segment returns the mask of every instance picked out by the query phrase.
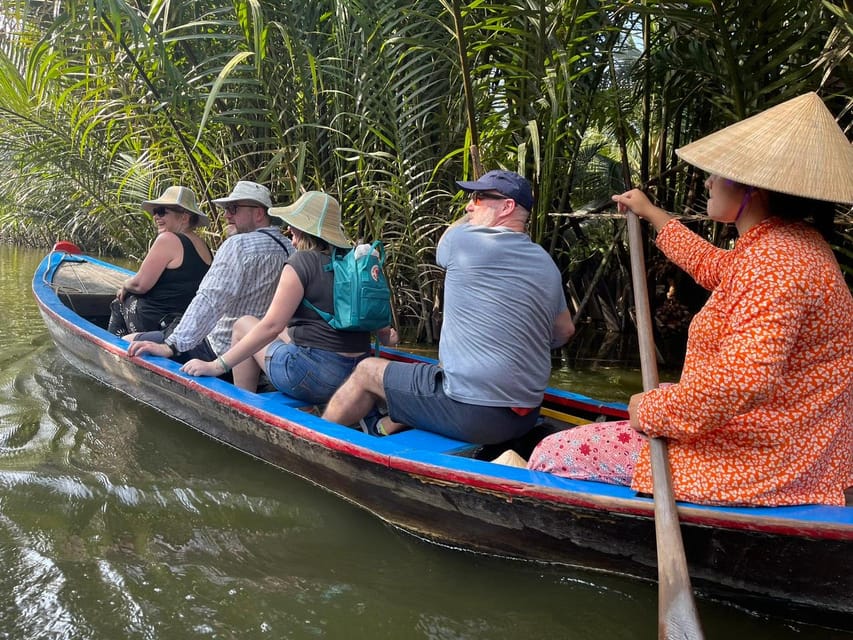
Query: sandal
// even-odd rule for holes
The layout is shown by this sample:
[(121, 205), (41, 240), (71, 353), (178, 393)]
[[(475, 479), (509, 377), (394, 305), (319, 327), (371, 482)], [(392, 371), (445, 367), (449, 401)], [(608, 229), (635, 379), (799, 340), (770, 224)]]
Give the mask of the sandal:
[(365, 434), (372, 435), (378, 437), (383, 437), (388, 435), (382, 425), (382, 419), (388, 416), (381, 413), (378, 410), (374, 409), (363, 418), (359, 420), (359, 424), (362, 430)]

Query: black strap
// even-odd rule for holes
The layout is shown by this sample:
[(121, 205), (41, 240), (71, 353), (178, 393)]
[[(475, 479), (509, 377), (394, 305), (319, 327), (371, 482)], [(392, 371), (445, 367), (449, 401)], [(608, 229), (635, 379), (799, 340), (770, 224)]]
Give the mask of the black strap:
[(291, 252), (285, 244), (274, 234), (270, 232), (265, 229), (258, 229), (257, 231), (271, 238), (284, 249), (285, 253), (289, 256)]

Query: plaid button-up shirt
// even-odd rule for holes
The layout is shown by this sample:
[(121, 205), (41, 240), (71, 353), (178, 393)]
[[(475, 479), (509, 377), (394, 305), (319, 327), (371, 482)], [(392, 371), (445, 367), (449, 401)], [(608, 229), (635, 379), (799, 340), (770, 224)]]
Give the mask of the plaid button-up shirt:
[[(263, 234), (257, 231), (235, 235), (227, 239), (216, 253), (213, 261), (196, 294), (177, 327), (167, 342), (175, 346), (179, 352), (186, 351), (199, 344), (207, 337), (210, 345), (218, 355), (230, 348), (232, 328), (236, 320), (245, 315), (260, 317), (265, 314), (270, 304), (287, 260), (295, 251), (289, 239), (283, 236), (278, 227), (266, 227)], [(268, 235), (273, 234), (284, 246)]]

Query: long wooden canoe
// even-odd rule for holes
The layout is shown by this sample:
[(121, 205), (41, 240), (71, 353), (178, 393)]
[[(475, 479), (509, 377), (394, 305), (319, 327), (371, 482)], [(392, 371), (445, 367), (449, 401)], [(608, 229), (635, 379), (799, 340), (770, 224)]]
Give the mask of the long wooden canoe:
[[(560, 478), (550, 474), (497, 465), (488, 461), (500, 449), (480, 447), (415, 429), (380, 439), (321, 419), (297, 401), (277, 392), (249, 393), (219, 379), (187, 377), (170, 359), (155, 357), (129, 358), (126, 342), (105, 331), (109, 303), (128, 272), (106, 262), (74, 252), (74, 247), (62, 243), (39, 264), (32, 286), (44, 321), (58, 349), (72, 365), (103, 383), (178, 420), (219, 441), (305, 479), (365, 509), (398, 528), (426, 540), (457, 549), (622, 574), (649, 581), (656, 579), (656, 555), (652, 500), (623, 487)], [(692, 582), (701, 596), (730, 601), (754, 610), (843, 629), (853, 629), (853, 508), (821, 506), (761, 508), (716, 507), (679, 503), (678, 508)], [(591, 420), (625, 417), (625, 405), (549, 388), (543, 408), (552, 429)], [(396, 350), (383, 350), (382, 356), (405, 361), (424, 359)]]

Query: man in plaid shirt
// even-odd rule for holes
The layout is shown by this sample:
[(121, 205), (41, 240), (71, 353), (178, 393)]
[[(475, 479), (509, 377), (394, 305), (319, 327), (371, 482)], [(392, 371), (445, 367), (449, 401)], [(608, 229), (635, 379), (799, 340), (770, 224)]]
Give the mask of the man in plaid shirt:
[(268, 210), (272, 205), (268, 188), (254, 182), (240, 181), (229, 196), (212, 201), (224, 209), (227, 223), (226, 232), (229, 236), (216, 253), (214, 259), (195, 296), (173, 332), (165, 338), (163, 332), (148, 332), (127, 337), (133, 339), (128, 351), (129, 355), (136, 356), (147, 353), (165, 357), (181, 356), (181, 360), (196, 357), (208, 360), (214, 359), (230, 347), (232, 327), (235, 321), (244, 315), (263, 316), (269, 307), (286, 261), (295, 251), (291, 243), (271, 221)]

